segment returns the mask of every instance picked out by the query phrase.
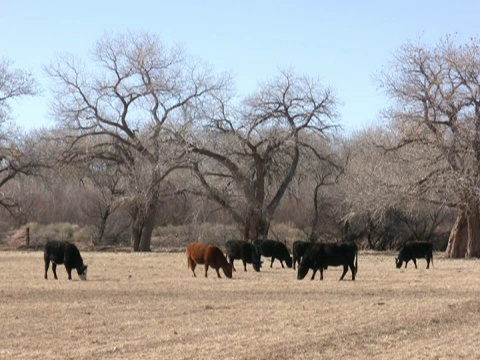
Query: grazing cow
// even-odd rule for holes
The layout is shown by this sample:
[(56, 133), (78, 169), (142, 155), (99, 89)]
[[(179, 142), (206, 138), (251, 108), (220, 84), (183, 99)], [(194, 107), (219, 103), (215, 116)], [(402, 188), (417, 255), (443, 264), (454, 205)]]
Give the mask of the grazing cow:
[(294, 271), (296, 268), (296, 264), (297, 262), (299, 266), (301, 262), (301, 260), (311, 242), (301, 241), (295, 241), (293, 244), (292, 250), (293, 256), (293, 267)]
[(396, 267), (401, 268), (404, 261), (406, 269), (409, 261), (412, 260), (417, 269), (416, 258), (426, 258), (427, 264), (427, 269), (429, 269), (430, 261), (431, 261), (433, 267), (433, 244), (430, 242), (408, 242), (402, 246), (396, 259)]
[(271, 268), (272, 268), (274, 260), (277, 259), (280, 261), (282, 268), (284, 268), (283, 261), (285, 261), (288, 268), (292, 268), (292, 258), (285, 244), (279, 241), (264, 239), (256, 239), (253, 243), (256, 249), (258, 254), (267, 257), (271, 257)]
[(186, 254), (188, 262), (188, 266), (191, 270), (194, 278), (196, 277), (195, 268), (197, 264), (203, 264), (205, 268), (205, 276), (206, 278), (209, 266), (215, 269), (218, 277), (221, 278), (219, 271), (221, 267), (227, 278), (232, 278), (232, 267), (227, 261), (222, 251), (217, 246), (207, 243), (191, 242), (186, 249)]
[(260, 255), (257, 252), (254, 246), (250, 243), (246, 241), (240, 240), (228, 240), (226, 243), (226, 250), (227, 258), (233, 270), (236, 271), (234, 264), (234, 260), (242, 260), (244, 267), (244, 271), (247, 271), (246, 266), (247, 263), (251, 263), (255, 271), (259, 272), (261, 267)]
[(356, 244), (351, 242), (342, 242), (338, 243), (314, 243), (309, 246), (304, 255), (300, 265), (298, 268), (297, 279), (301, 280), (305, 277), (309, 269), (313, 269), (312, 281), (318, 269), (320, 272), (320, 280), (323, 280), (323, 270), (328, 268), (328, 266), (338, 266), (343, 265), (343, 272), (339, 280), (342, 280), (347, 272), (349, 267), (352, 273), (352, 281), (354, 281), (358, 268), (358, 250)]
[(46, 280), (50, 262), (52, 262), (52, 269), (55, 279), (57, 279), (56, 268), (57, 264), (64, 264), (65, 267), (68, 274), (68, 279), (72, 280), (71, 273), (72, 269), (76, 269), (81, 280), (86, 280), (87, 276), (87, 265), (84, 265), (83, 260), (78, 249), (75, 245), (68, 242), (54, 241), (48, 241), (44, 248), (45, 274), (45, 278)]

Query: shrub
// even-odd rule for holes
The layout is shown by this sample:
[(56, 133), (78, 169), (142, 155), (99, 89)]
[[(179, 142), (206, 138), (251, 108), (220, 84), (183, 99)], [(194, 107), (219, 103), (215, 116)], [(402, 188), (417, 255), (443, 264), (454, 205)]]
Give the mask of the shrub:
[(52, 223), (48, 224), (30, 223), (25, 226), (30, 228), (30, 241), (31, 245), (43, 245), (49, 240), (68, 241), (87, 244), (91, 241), (91, 239), (87, 231), (76, 224), (66, 223)]

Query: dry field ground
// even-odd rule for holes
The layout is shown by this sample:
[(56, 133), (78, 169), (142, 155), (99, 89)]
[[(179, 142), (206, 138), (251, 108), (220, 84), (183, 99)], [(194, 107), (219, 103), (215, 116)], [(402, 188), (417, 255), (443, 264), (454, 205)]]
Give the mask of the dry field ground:
[(396, 270), (393, 255), (360, 253), (357, 280), (352, 282), (349, 272), (344, 282), (339, 282), (340, 268), (328, 268), (324, 281), (297, 280), (294, 270), (281, 268), (277, 261), (271, 270), (267, 265), (261, 273), (255, 273), (250, 266), (245, 274), (239, 261), (233, 279), (217, 279), (214, 271), (210, 270), (208, 279), (203, 278), (203, 266), (197, 267), (197, 278), (191, 278), (184, 253), (153, 253), (143, 254), (82, 252), (84, 259), (89, 266), (89, 281), (81, 282), (76, 274), (73, 281), (68, 281), (64, 266), (58, 268), (59, 280), (44, 280), (42, 252), (2, 251), (0, 255), (0, 359), (476, 359), (480, 358), (480, 260), (447, 260), (435, 253), (434, 268), (427, 271), (425, 260), (418, 260), (418, 271), (410, 263), (408, 269)]

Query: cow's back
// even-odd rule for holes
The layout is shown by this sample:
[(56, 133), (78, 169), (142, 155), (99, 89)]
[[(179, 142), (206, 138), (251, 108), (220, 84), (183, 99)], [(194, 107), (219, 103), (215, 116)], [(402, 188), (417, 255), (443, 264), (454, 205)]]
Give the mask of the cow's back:
[(413, 242), (408, 242), (403, 245), (400, 249), (398, 258), (404, 261), (419, 258), (424, 258), (427, 254), (431, 256), (433, 249), (433, 244), (430, 242), (421, 242), (411, 241)]
[(322, 247), (322, 251), (321, 260), (325, 265), (338, 266), (346, 264), (354, 261), (357, 251), (357, 247), (355, 243), (340, 242), (342, 243), (327, 243)]
[(323, 258), (324, 254), (324, 248), (325, 244), (323, 243), (312, 243), (307, 249), (304, 254), (302, 260), (302, 264), (307, 267), (314, 268), (320, 266), (320, 263)]
[(267, 257), (272, 255), (265, 254), (269, 252), (268, 245), (264, 244), (265, 242), (265, 240), (261, 239), (255, 239), (253, 242), (253, 244), (258, 254), (261, 255), (265, 256)]
[(65, 251), (64, 255), (65, 263), (70, 265), (75, 268), (77, 268), (83, 266), (83, 260), (80, 253), (79, 249), (73, 244), (67, 242), (65, 246)]
[(410, 242), (405, 244), (404, 248), (405, 250), (404, 251), (408, 253), (412, 258), (419, 258), (424, 257), (427, 255), (431, 255), (433, 251), (433, 244), (430, 242)]
[(45, 244), (44, 251), (44, 259), (47, 261), (51, 261), (57, 264), (63, 264), (65, 260), (65, 255), (67, 246), (67, 242), (53, 241), (49, 241)]
[(286, 259), (290, 258), (290, 253), (288, 250), (288, 249), (284, 243), (277, 241), (273, 241), (274, 252), (275, 256), (283, 260), (288, 260)]
[(294, 255), (298, 258), (301, 258), (305, 253), (308, 247), (311, 243), (310, 242), (302, 241), (299, 240), (294, 242), (292, 247)]
[(324, 252), (323, 248), (325, 244), (321, 243), (312, 243), (306, 250), (298, 267), (297, 276), (299, 280), (303, 279), (309, 270), (310, 269), (316, 270), (323, 266), (322, 260)]
[(225, 256), (219, 248), (213, 245), (211, 245), (206, 248), (205, 253), (205, 262), (210, 266), (216, 269), (225, 266), (227, 263)]
[(226, 243), (226, 253), (229, 260), (232, 265), (234, 260), (242, 260), (244, 263), (244, 267), (246, 271), (246, 263), (251, 263), (255, 271), (260, 271), (261, 265), (260, 254), (258, 254), (257, 250), (253, 244), (248, 242), (244, 240), (228, 240)]
[(241, 252), (241, 258), (245, 260), (246, 262), (250, 263), (254, 263), (256, 264), (260, 262), (260, 259), (256, 249), (252, 244), (246, 241), (242, 241), (240, 254)]
[(259, 254), (265, 257), (270, 257), (274, 256), (278, 258), (283, 259), (287, 258), (291, 255), (286, 247), (282, 242), (274, 240), (266, 239), (258, 239), (254, 241), (254, 245), (256, 249)]
[(241, 259), (242, 257), (243, 246), (246, 241), (240, 240), (228, 240), (225, 245), (227, 256), (232, 259)]
[(232, 278), (232, 268), (225, 257), (223, 253), (216, 245), (210, 244), (205, 251), (205, 264), (217, 270), (221, 268), (226, 276), (229, 278)]
[(206, 254), (207, 250), (210, 245), (210, 244), (205, 243), (193, 242), (189, 244), (188, 244), (186, 249), (187, 257), (193, 261), (198, 264), (204, 264), (205, 262)]

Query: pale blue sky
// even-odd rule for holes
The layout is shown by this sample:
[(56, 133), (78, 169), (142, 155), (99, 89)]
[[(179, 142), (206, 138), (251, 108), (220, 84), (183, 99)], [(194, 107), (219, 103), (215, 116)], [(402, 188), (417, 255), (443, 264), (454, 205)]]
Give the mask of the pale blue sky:
[(447, 34), (457, 34), (459, 41), (480, 35), (480, 1), (473, 0), (439, 1), (428, 0), (378, 1), (317, 0), (275, 1), (250, 0), (232, 1), (209, 0), (201, 1), (186, 0), (84, 1), (46, 0), (0, 0), (0, 55), (14, 61), (16, 66), (33, 72), (44, 90), (44, 94), (35, 99), (29, 98), (14, 103), (14, 115), (18, 124), (27, 128), (52, 125), (54, 121), (48, 117), (48, 84), (42, 68), (54, 59), (57, 53), (70, 52), (86, 58), (96, 41), (106, 32), (145, 31), (158, 34), (166, 45), (182, 44), (188, 52), (208, 62), (218, 71), (231, 71), (235, 77), (238, 90), (243, 93), (254, 92), (259, 81), (270, 79), (282, 68), (293, 68), (297, 73), (320, 77), (326, 84), (335, 88), (342, 105), (338, 108), (342, 123), (347, 130), (361, 129), (377, 120), (379, 111), (385, 106), (386, 100), (372, 80), (372, 75), (388, 63), (394, 51), (407, 41), (421, 38), (426, 44), (434, 44)]

